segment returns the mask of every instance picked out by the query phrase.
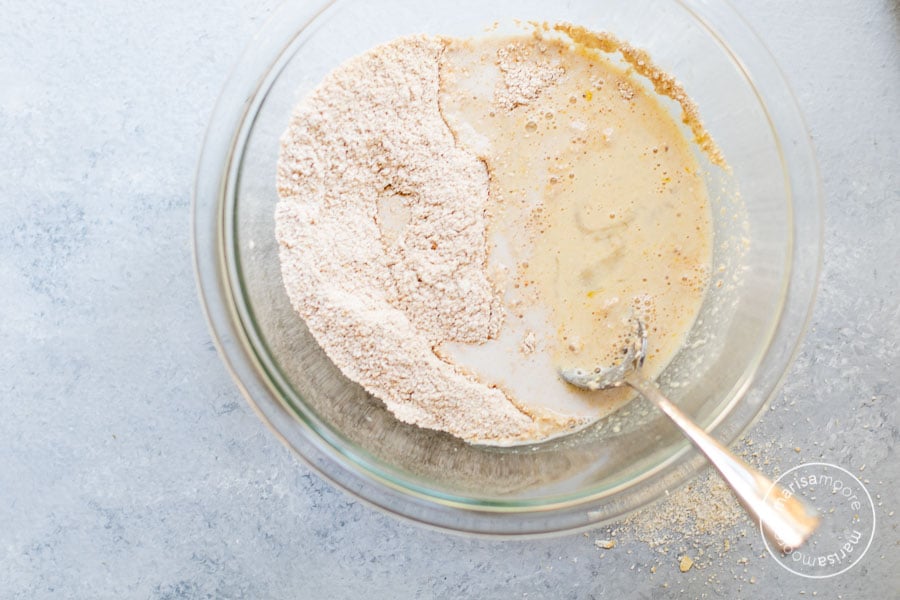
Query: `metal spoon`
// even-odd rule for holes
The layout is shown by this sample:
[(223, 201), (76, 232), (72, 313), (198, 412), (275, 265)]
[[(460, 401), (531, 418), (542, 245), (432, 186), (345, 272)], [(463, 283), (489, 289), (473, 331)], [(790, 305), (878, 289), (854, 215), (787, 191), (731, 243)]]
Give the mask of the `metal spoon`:
[(564, 380), (579, 388), (592, 391), (628, 385), (652, 402), (672, 420), (713, 465), (728, 484), (749, 514), (759, 521), (766, 536), (782, 550), (797, 548), (805, 542), (818, 526), (819, 520), (814, 511), (800, 500), (736, 457), (724, 446), (699, 427), (669, 400), (662, 393), (656, 384), (642, 375), (640, 370), (646, 354), (647, 334), (643, 323), (637, 318), (633, 318), (634, 330), (624, 349), (624, 360), (609, 368), (599, 368), (589, 371), (582, 369), (562, 369), (558, 372)]

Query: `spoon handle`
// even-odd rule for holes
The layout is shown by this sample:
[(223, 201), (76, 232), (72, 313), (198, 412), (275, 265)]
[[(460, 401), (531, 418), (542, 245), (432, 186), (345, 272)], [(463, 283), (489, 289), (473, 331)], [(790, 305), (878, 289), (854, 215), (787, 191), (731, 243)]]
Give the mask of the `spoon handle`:
[(767, 538), (783, 552), (788, 553), (803, 544), (818, 525), (819, 519), (806, 504), (739, 459), (723, 445), (699, 427), (669, 400), (662, 393), (656, 384), (635, 370), (625, 376), (625, 382), (653, 403), (673, 421), (714, 466), (736, 495), (738, 499), (751, 516), (759, 521)]

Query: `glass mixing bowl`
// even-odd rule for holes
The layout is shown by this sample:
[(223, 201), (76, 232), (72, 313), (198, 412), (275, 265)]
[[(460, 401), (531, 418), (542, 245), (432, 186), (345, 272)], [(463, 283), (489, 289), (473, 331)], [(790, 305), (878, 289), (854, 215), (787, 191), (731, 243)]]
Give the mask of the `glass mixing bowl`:
[(813, 154), (797, 105), (770, 54), (727, 3), (696, 0), (591, 0), (554, 3), (543, 0), (433, 2), (340, 0), (287, 3), (275, 13), (243, 56), (219, 99), (209, 128), (197, 175), (194, 210), (194, 249), (200, 292), (219, 351), (251, 405), (276, 434), (320, 473), (354, 495), (399, 516), (450, 530), (505, 535), (536, 535), (586, 527), (617, 518), (659, 497), (694, 476), (704, 462), (672, 425), (641, 398), (595, 425), (565, 438), (511, 448), (471, 446), (448, 435), (398, 422), (380, 403), (344, 377), (325, 356), (292, 309), (282, 285), (274, 230), (275, 170), (280, 138), (295, 103), (341, 61), (393, 38), (414, 32), (470, 37), (499, 21), (499, 31), (521, 31), (512, 21), (566, 21), (613, 34), (649, 51), (655, 62), (681, 80), (731, 165), (731, 173), (712, 167), (701, 155), (714, 212), (715, 244), (712, 285), (687, 342), (659, 380), (666, 393), (704, 427), (726, 443), (734, 441), (759, 416), (781, 381), (806, 326), (816, 286), (821, 255), (821, 193)]

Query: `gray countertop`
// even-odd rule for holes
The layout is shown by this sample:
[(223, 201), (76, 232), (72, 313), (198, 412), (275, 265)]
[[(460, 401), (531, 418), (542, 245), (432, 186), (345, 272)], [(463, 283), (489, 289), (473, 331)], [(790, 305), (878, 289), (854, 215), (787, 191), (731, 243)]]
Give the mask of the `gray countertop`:
[(777, 597), (868, 598), (900, 595), (898, 417), (900, 330), (900, 7), (896, 0), (740, 1), (737, 6), (777, 57), (797, 95), (817, 149), (826, 196), (825, 263), (811, 329), (781, 393), (751, 435), (754, 440), (779, 439), (768, 451), (783, 467), (819, 459), (845, 467), (863, 479), (877, 506), (875, 540), (860, 565), (823, 582), (799, 577), (777, 566), (755, 534), (732, 543), (747, 546), (682, 574), (675, 553), (662, 554), (623, 533), (616, 548), (602, 552), (593, 544), (598, 532), (524, 542), (470, 539), (428, 530), (388, 517), (334, 489), (305, 467), (267, 430), (244, 401), (216, 354), (197, 299), (192, 269), (189, 222), (192, 178), (207, 119), (230, 68), (275, 3), (271, 0), (76, 3), (53, 1), (5, 4), (0, 22), (0, 422), (0, 598), (422, 598)]

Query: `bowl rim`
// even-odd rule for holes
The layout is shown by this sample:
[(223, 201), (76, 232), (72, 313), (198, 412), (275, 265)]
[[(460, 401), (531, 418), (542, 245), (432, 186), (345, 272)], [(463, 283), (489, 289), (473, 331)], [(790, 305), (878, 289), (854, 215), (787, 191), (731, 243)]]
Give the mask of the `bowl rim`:
[[(508, 506), (460, 502), (411, 489), (365, 468), (321, 437), (322, 429), (284, 403), (245, 325), (249, 316), (232, 294), (240, 275), (228, 263), (224, 249), (233, 230), (233, 217), (225, 208), (237, 180), (239, 161), (235, 152), (245, 142), (266, 92), (292, 53), (287, 52), (309, 25), (340, 0), (320, 0), (300, 6), (286, 2), (274, 11), (236, 64), (216, 103), (206, 133), (194, 183), (192, 215), (193, 262), (200, 300), (213, 340), (232, 378), (256, 414), (288, 448), (321, 476), (366, 503), (394, 515), (442, 530), (510, 537), (550, 535), (589, 528), (622, 517), (689, 481), (706, 463), (686, 440), (669, 456), (634, 479), (606, 489), (602, 494), (539, 506)], [(810, 138), (796, 99), (771, 53), (734, 8), (726, 2), (710, 5), (700, 0), (670, 0), (688, 12), (728, 52), (754, 90), (767, 117), (781, 155), (791, 207), (790, 238), (780, 315), (755, 367), (745, 374), (731, 399), (705, 428), (727, 444), (733, 442), (759, 419), (780, 388), (799, 349), (810, 320), (822, 266), (824, 218), (822, 186)], [(797, 267), (798, 256), (811, 263), (805, 270)], [(799, 207), (810, 214), (794, 218)], [(758, 373), (768, 373), (767, 381), (759, 381)], [(621, 490), (631, 492), (624, 498), (616, 497)], [(268, 67), (260, 74), (261, 63)]]

